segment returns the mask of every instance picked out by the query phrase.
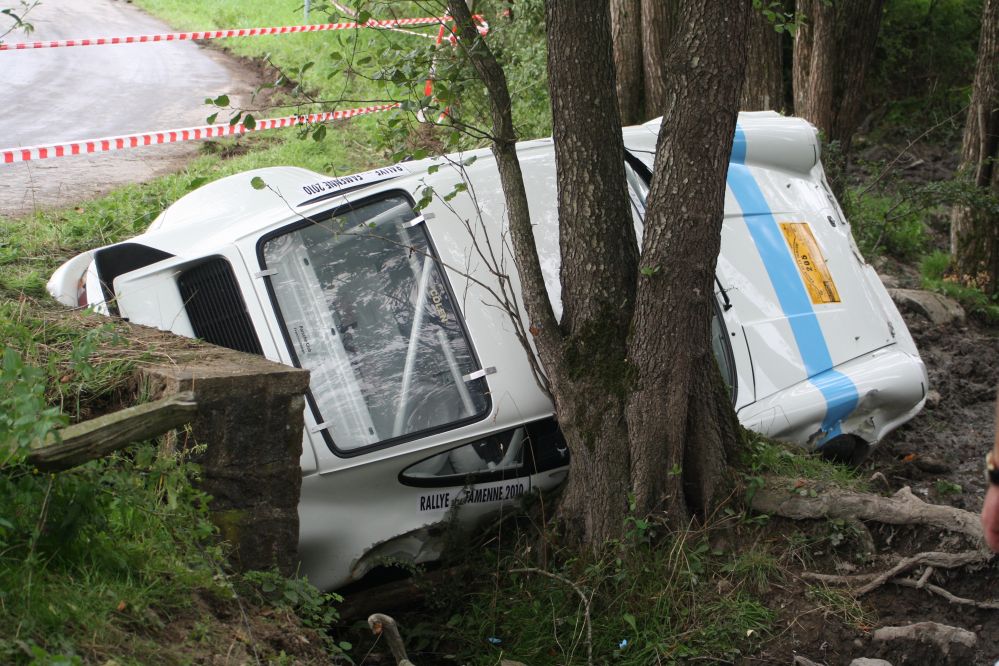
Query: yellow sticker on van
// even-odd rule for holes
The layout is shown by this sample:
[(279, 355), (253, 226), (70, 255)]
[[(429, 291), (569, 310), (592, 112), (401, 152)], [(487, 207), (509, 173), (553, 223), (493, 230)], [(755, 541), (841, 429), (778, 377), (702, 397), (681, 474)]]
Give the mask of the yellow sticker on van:
[(780, 226), (813, 304), (840, 303), (838, 291), (810, 227), (807, 223), (789, 222), (781, 222)]

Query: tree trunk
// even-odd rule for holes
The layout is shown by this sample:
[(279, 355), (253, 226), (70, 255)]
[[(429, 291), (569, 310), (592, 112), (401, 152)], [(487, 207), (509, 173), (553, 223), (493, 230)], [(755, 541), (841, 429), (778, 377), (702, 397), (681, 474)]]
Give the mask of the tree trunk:
[(510, 117), (510, 100), (503, 73), (485, 43), (478, 40), (460, 0), (450, 0), (451, 13), (461, 27), (462, 44), (488, 90), (493, 120), (494, 150), (507, 203), (515, 257), (538, 353), (545, 369), (561, 427), (572, 452), (572, 468), (559, 513), (570, 533), (595, 549), (622, 532), (627, 504), (629, 469), (626, 425), (624, 418), (627, 374), (625, 343), (634, 297), (637, 250), (626, 187), (620, 117), (616, 100), (605, 93), (615, 85), (608, 3), (588, 0), (585, 5), (550, 2), (546, 7), (546, 28), (549, 38), (549, 82), (551, 90), (560, 223), (562, 320), (557, 323), (547, 297), (535, 246)]
[[(999, 196), (999, 75), (999, 0), (984, 0), (981, 32), (975, 76), (963, 139), (961, 168), (975, 185)], [(954, 271), (963, 283), (979, 287), (991, 295), (999, 294), (999, 216), (986, 210), (967, 206), (959, 206), (954, 209), (951, 224), (951, 246), (954, 262)]]
[(616, 92), (623, 125), (633, 125), (642, 121), (641, 114), (643, 91), (643, 66), (641, 12), (641, 0), (612, 0), (610, 5), (614, 59), (616, 78)]
[(825, 0), (797, 0), (797, 13), (805, 19), (799, 24), (794, 46), (793, 76), (795, 113), (816, 125), (824, 134), (827, 141), (838, 141), (846, 152), (859, 123), (865, 74), (873, 56), (882, 18), (885, 0), (853, 0), (830, 3)]
[(709, 334), (715, 267), (719, 252), (726, 180), (745, 66), (745, 47), (750, 5), (741, 1), (734, 12), (731, 0), (707, 0), (685, 11), (675, 45), (666, 64), (669, 97), (659, 136), (641, 255), (642, 269), (628, 352), (637, 377), (626, 410), (632, 462), (631, 485), (639, 515), (666, 506), (668, 520), (677, 527), (685, 524), (691, 511), (705, 511), (710, 507), (739, 438), (733, 409), (711, 350)]
[(624, 408), (628, 377), (625, 342), (634, 301), (637, 249), (626, 186), (620, 116), (615, 102), (605, 93), (614, 76), (608, 3), (595, 0), (572, 4), (553, 0), (546, 3), (549, 87), (552, 104), (554, 149), (557, 175), (563, 313), (560, 326), (564, 346), (557, 355), (541, 358), (548, 373), (559, 421), (572, 453), (572, 466), (560, 513), (569, 529), (582, 535), (586, 543), (596, 547), (621, 534), (628, 494), (629, 464)]
[(645, 91), (645, 118), (655, 118), (665, 113), (668, 96), (665, 71), (667, 57), (671, 49), (671, 44), (677, 29), (680, 7), (678, 0), (641, 0), (641, 9), (643, 60)]
[(751, 13), (747, 46), (745, 80), (742, 91), (740, 109), (746, 111), (774, 110), (780, 112), (785, 110), (784, 93), (782, 42), (783, 33), (777, 32), (772, 22), (758, 10), (754, 9)]

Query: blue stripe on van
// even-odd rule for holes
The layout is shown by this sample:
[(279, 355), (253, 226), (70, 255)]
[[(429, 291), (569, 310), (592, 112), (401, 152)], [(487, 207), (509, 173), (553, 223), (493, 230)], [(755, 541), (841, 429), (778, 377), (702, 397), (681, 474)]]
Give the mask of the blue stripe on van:
[(743, 130), (737, 125), (728, 173), (728, 184), (741, 208), (746, 225), (762, 259), (781, 307), (790, 325), (809, 380), (821, 391), (826, 403), (826, 413), (821, 427), (824, 433), (819, 445), (841, 433), (840, 422), (854, 411), (858, 402), (858, 391), (850, 378), (834, 369), (830, 353), (812, 304), (793, 258), (778, 225), (760, 188), (745, 162), (747, 144)]

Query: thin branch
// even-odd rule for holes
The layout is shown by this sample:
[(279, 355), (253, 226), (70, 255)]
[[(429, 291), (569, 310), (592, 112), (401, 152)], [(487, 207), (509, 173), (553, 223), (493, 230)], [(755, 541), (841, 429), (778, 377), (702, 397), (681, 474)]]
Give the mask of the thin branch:
[(549, 572), (545, 570), (531, 567), (532, 568), (521, 568), (511, 569), (509, 573), (532, 573), (548, 577), (565, 584), (571, 587), (579, 597), (583, 603), (584, 607), (584, 617), (587, 633), (587, 665), (592, 666), (593, 662), (592, 651), (592, 629), (590, 613), (590, 601), (580, 587), (570, 580), (560, 575)]

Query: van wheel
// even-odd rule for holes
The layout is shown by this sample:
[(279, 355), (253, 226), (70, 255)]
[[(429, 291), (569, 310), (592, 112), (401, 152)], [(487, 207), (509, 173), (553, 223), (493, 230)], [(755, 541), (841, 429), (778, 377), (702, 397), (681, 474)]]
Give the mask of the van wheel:
[(869, 454), (871, 449), (870, 444), (861, 438), (854, 435), (839, 435), (820, 447), (819, 452), (827, 459), (843, 464), (857, 466), (863, 462)]

